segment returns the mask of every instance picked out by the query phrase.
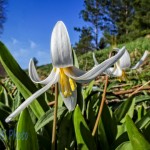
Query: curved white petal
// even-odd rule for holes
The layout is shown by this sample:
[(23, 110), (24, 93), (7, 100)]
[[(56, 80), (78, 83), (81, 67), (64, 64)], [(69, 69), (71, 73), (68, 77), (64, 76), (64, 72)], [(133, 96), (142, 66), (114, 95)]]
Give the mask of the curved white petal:
[(115, 67), (111, 67), (107, 69), (104, 73), (105, 74), (111, 76), (116, 69)]
[(92, 55), (93, 53), (93, 59), (95, 66), (99, 64), (95, 56), (95, 53), (93, 51)]
[(74, 67), (69, 67), (71, 68), (70, 71), (66, 71), (65, 69), (65, 74), (67, 75), (78, 82), (82, 83), (83, 82), (88, 82), (92, 80), (97, 76), (104, 72), (106, 69), (110, 67), (123, 55), (125, 51), (125, 47), (123, 47), (116, 55), (106, 60), (100, 64), (94, 67), (89, 71), (88, 72), (84, 72), (79, 69)]
[(126, 69), (130, 67), (131, 65), (131, 61), (130, 56), (127, 50), (125, 52), (119, 60), (119, 64), (122, 69)]
[(120, 67), (118, 62), (116, 62), (114, 66), (115, 67), (111, 67), (107, 69), (104, 73), (105, 74), (110, 75), (108, 76), (118, 77), (122, 76), (122, 71), (121, 67)]
[(116, 65), (116, 70), (115, 68), (114, 73), (113, 71), (111, 75), (115, 77), (119, 77), (122, 76), (122, 70), (118, 63), (114, 64)]
[(149, 51), (145, 51), (143, 55), (139, 61), (138, 61), (136, 65), (131, 68), (133, 69), (137, 69), (141, 64), (142, 66), (142, 64), (146, 59), (147, 57), (150, 53)]
[(51, 86), (51, 85), (56, 83), (57, 81), (58, 83), (58, 76), (59, 78), (58, 74), (59, 76), (58, 72), (59, 74), (58, 70), (53, 79), (54, 80), (52, 80), (45, 86), (33, 94), (22, 103), (15, 111), (6, 118), (5, 122), (9, 122), (10, 121), (15, 117), (22, 111), (34, 100), (39, 96), (49, 89)]
[(47, 84), (52, 80), (55, 75), (55, 72), (56, 74), (54, 67), (52, 70), (49, 76), (45, 79), (41, 81), (36, 70), (33, 60), (31, 59), (29, 63), (29, 76), (30, 78), (34, 83)]
[(72, 51), (71, 47), (70, 40), (66, 27), (62, 21), (58, 21), (55, 26), (52, 33), (51, 40), (51, 48), (52, 62), (53, 66), (57, 68), (62, 68), (66, 67), (73, 66), (73, 62)]
[(65, 98), (61, 92), (60, 92), (64, 102), (69, 111), (73, 111), (76, 105), (77, 101), (77, 90), (76, 90), (74, 91), (73, 91), (71, 96), (66, 98)]

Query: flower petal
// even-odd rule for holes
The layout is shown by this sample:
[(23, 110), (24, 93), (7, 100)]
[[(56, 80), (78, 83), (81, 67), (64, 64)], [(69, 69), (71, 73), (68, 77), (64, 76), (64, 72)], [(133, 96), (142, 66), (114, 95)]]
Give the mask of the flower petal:
[(73, 66), (73, 62), (72, 51), (71, 47), (70, 40), (66, 27), (62, 21), (58, 21), (55, 26), (52, 33), (51, 40), (51, 48), (52, 62), (53, 66), (57, 68), (62, 68), (66, 67)]
[(127, 50), (125, 52), (119, 60), (119, 64), (122, 69), (125, 69), (130, 67), (131, 65), (131, 61), (130, 56)]
[(146, 59), (147, 57), (150, 53), (149, 51), (145, 51), (142, 57), (141, 58), (134, 67), (131, 68), (133, 69), (137, 69), (141, 64), (142, 66), (142, 64)]
[(34, 83), (47, 84), (54, 78), (55, 74), (56, 73), (54, 67), (52, 70), (49, 76), (45, 79), (41, 81), (36, 70), (33, 60), (31, 59), (29, 63), (29, 76), (30, 78)]
[(79, 69), (75, 67), (70, 67), (70, 69), (66, 70), (65, 69), (65, 74), (67, 75), (78, 82), (82, 83), (82, 82), (86, 83), (84, 82), (88, 82), (92, 80), (97, 76), (104, 72), (106, 69), (110, 67), (123, 55), (125, 51), (125, 47), (123, 47), (116, 55), (106, 60), (100, 64), (94, 67), (89, 71), (88, 72), (84, 72)]
[(93, 53), (93, 58), (95, 66), (99, 64), (95, 56), (95, 53), (93, 51), (92, 55)]
[(118, 62), (116, 62), (114, 66), (115, 67), (111, 67), (107, 69), (104, 73), (105, 74), (110, 75), (108, 76), (118, 77), (122, 76), (122, 71), (121, 67), (120, 67)]
[(58, 70), (57, 73), (56, 73), (54, 78), (52, 79), (54, 80), (52, 80), (45, 86), (33, 94), (22, 103), (15, 111), (6, 118), (5, 122), (9, 122), (10, 121), (15, 117), (22, 111), (34, 100), (39, 96), (49, 89), (51, 86), (51, 85), (56, 83), (57, 81), (58, 83), (58, 76), (59, 78), (58, 74), (59, 76), (58, 72), (59, 74)]
[(109, 75), (109, 76), (113, 74), (113, 73), (116, 69), (113, 67), (111, 67), (107, 69), (104, 73), (105, 74)]
[(115, 77), (119, 77), (122, 76), (122, 70), (118, 63), (116, 63), (116, 68), (114, 72), (113, 71), (111, 75)]
[(60, 92), (64, 102), (69, 111), (73, 111), (76, 105), (77, 101), (77, 90), (76, 90), (74, 91), (73, 91), (71, 96), (66, 98), (65, 98), (61, 92)]

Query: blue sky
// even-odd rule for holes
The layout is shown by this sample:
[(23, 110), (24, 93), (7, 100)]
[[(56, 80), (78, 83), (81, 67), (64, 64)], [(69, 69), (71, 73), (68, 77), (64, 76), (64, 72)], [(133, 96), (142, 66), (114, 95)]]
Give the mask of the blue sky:
[(1, 39), (5, 44), (23, 69), (27, 68), (30, 58), (36, 57), (39, 61), (38, 65), (51, 63), (50, 56), (50, 39), (52, 30), (55, 24), (58, 20), (62, 20), (66, 24), (70, 37), (71, 43), (73, 44), (78, 41), (79, 37), (79, 33), (75, 32), (73, 28), (76, 26), (81, 27), (85, 24), (81, 18), (79, 18), (79, 13), (83, 8), (83, 0), (46, 0), (45, 1), (39, 0), (9, 0), (6, 13), (7, 19), (4, 25), (4, 30), (2, 36), (1, 34)]

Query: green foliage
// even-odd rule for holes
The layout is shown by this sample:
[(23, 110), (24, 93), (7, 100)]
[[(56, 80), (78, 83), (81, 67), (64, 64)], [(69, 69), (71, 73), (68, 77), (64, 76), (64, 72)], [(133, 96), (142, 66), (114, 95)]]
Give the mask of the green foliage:
[(3, 25), (6, 19), (6, 12), (5, 14), (7, 4), (7, 0), (0, 0), (0, 33), (2, 33), (3, 29)]
[[(100, 38), (102, 33), (107, 40), (107, 44), (111, 44), (112, 46), (115, 44), (119, 43), (119, 44), (133, 40), (138, 39), (136, 38), (142, 37), (149, 36), (150, 32), (150, 1), (148, 0), (141, 0), (143, 1), (137, 0), (128, 1), (126, 0), (107, 0), (103, 1), (95, 0), (85, 0), (84, 3), (84, 9), (80, 11), (80, 14), (82, 18), (85, 22), (87, 22), (86, 26), (79, 28), (81, 30), (86, 27), (88, 30), (89, 28), (91, 32), (85, 32), (84, 37), (82, 37), (83, 33), (83, 32), (81, 32), (80, 39), (78, 43), (76, 43), (78, 49), (82, 51), (82, 48), (86, 48), (86, 46), (92, 46), (90, 45), (94, 44), (94, 49), (101, 49), (100, 46), (101, 45)], [(116, 37), (116, 41), (112, 43), (114, 35)], [(91, 36), (90, 40), (88, 39), (89, 35)], [(85, 47), (84, 43), (88, 42), (87, 43)], [(86, 49), (89, 50), (89, 47)]]
[(107, 24), (109, 24), (110, 20), (108, 16), (108, 7), (107, 7), (109, 3), (108, 1), (89, 0), (88, 0), (85, 0), (84, 3), (84, 9), (80, 11), (80, 15), (83, 20), (88, 23), (89, 23), (88, 25), (81, 28), (75, 28), (76, 31), (80, 31), (81, 32), (80, 39), (78, 43), (76, 43), (76, 49), (78, 49), (82, 51), (88, 50), (95, 49), (99, 49), (101, 44), (100, 41), (100, 37), (101, 33), (100, 30), (105, 31), (107, 27)]
[[(39, 149), (38, 146), (37, 134), (36, 133), (34, 128), (34, 124), (33, 124), (29, 113), (27, 109), (25, 109), (21, 114), (19, 119), (18, 121), (16, 133), (17, 135), (16, 139), (17, 147), (18, 150), (20, 149), (25, 150), (30, 149), (35, 150)], [(35, 144), (30, 144), (33, 143)], [(27, 120), (27, 124), (26, 122)]]
[(133, 5), (135, 12), (134, 18), (131, 25), (129, 26), (131, 30), (130, 33), (130, 35), (129, 35), (132, 39), (136, 39), (138, 37), (142, 37), (147, 35), (150, 34), (150, 20), (149, 22), (150, 18), (150, 1), (148, 0), (143, 0), (141, 1), (137, 0), (132, 1), (134, 2)]
[[(68, 112), (59, 96), (58, 101), (59, 99), (57, 118), (56, 149), (61, 150), (67, 149), (72, 150), (77, 149), (123, 150), (129, 149), (130, 150), (136, 149), (138, 150), (149, 149), (150, 145), (150, 112), (148, 109), (150, 106), (150, 101), (149, 90), (144, 90), (129, 98), (129, 94), (117, 94), (117, 91), (128, 91), (144, 84), (149, 80), (149, 76), (142, 76), (135, 72), (128, 72), (128, 81), (118, 82), (115, 78), (110, 78), (109, 81), (106, 94), (106, 99), (100, 119), (98, 123), (98, 127), (94, 136), (92, 134), (102, 97), (104, 85), (104, 78), (99, 77), (100, 82), (92, 81), (90, 84), (78, 85), (77, 89), (78, 93), (77, 102), (78, 104), (73, 112)], [(27, 75), (20, 67), (4, 45), (0, 42), (0, 60), (6, 71), (9, 76), (4, 79), (1, 79), (0, 84), (0, 149), (5, 149), (9, 150), (22, 149), (26, 150), (31, 149), (39, 149), (46, 150), (51, 148), (51, 141), (53, 117), (54, 111), (53, 106), (48, 106), (47, 103), (54, 100), (54, 94), (52, 89), (48, 92), (47, 92), (36, 100), (17, 117), (11, 122), (9, 124), (5, 123), (5, 118), (15, 109), (20, 105), (20, 103), (38, 89), (30, 80)], [(137, 47), (139, 51), (139, 58), (147, 46), (150, 43), (142, 38), (134, 42), (127, 43), (127, 47), (131, 53)], [(105, 51), (96, 52), (96, 57), (101, 57), (97, 60), (100, 62), (107, 58), (110, 50), (106, 49)], [(51, 69), (51, 65), (39, 67), (39, 73), (41, 72), (47, 75)], [(83, 58), (92, 63), (92, 54), (90, 53), (80, 56)], [(78, 62), (74, 52), (74, 63), (76, 66), (81, 65), (81, 61)], [(19, 136), (22, 138), (28, 136), (26, 140), (20, 140)], [(86, 69), (89, 67), (82, 65)], [(150, 65), (145, 65), (144, 68)], [(88, 64), (90, 68), (91, 64)], [(17, 138), (16, 135), (19, 135)]]
[[(126, 46), (127, 49), (130, 53), (132, 65), (136, 64), (137, 62), (143, 54), (145, 50), (149, 50), (150, 52), (150, 45), (149, 38), (139, 38), (134, 41), (131, 41), (125, 44), (119, 44), (117, 47), (121, 48), (122, 46)], [(78, 59), (80, 68), (85, 69), (83, 70), (88, 70), (92, 68), (94, 66), (94, 62), (92, 56), (92, 52), (89, 52), (79, 56)], [(100, 63), (108, 58), (109, 52), (111, 52), (111, 47), (107, 47), (109, 48), (104, 49), (101, 51), (95, 51), (95, 54), (96, 58), (98, 61)], [(148, 61), (149, 63), (149, 60)], [(145, 75), (145, 72), (144, 73)]]
[(138, 130), (133, 122), (129, 116), (127, 116), (126, 119), (126, 126), (128, 135), (132, 145), (133, 149), (140, 150), (144, 150), (142, 149), (146, 150), (149, 150), (150, 148), (150, 144)]
[(96, 144), (95, 146), (94, 140), (86, 123), (84, 119), (80, 110), (79, 106), (77, 105), (74, 112), (73, 120), (74, 124), (75, 132), (77, 143), (78, 150), (79, 149), (85, 150), (88, 149), (94, 149), (96, 150)]
[(116, 32), (112, 33), (113, 34), (109, 33), (112, 35), (117, 35), (117, 42), (120, 43), (126, 42), (130, 37), (129, 36), (129, 26), (133, 20), (134, 13), (133, 6), (133, 1), (129, 1), (123, 0), (122, 1), (118, 0), (113, 0), (109, 3), (111, 3), (109, 7), (110, 13), (110, 14), (112, 21), (116, 28)]
[(77, 43), (75, 43), (74, 49), (76, 50), (77, 54), (82, 54), (87, 52), (91, 50), (92, 50), (93, 46), (94, 47), (92, 43), (92, 38), (93, 40), (91, 28), (82, 27), (82, 29), (75, 28), (75, 30), (81, 33), (80, 37), (79, 38), (79, 42)]

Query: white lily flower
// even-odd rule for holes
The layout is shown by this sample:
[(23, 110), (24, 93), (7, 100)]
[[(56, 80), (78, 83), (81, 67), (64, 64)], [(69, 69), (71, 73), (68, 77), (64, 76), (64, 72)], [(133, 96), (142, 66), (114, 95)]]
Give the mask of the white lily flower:
[(114, 56), (106, 60), (100, 64), (94, 67), (90, 70), (88, 72), (80, 70), (74, 66), (73, 67), (73, 62), (72, 51), (69, 36), (66, 28), (63, 22), (62, 21), (58, 21), (55, 26), (52, 33), (51, 40), (51, 48), (52, 60), (53, 68), (50, 74), (45, 80), (41, 81), (38, 75), (34, 65), (33, 60), (30, 61), (29, 66), (29, 75), (32, 81), (36, 83), (44, 84), (45, 86), (36, 92), (23, 102), (12, 114), (7, 117), (5, 121), (8, 122), (14, 118), (16, 116), (23, 110), (35, 99), (50, 88), (52, 85), (58, 82), (61, 95), (68, 110), (70, 111), (74, 110), (76, 104), (77, 98), (77, 87), (76, 82), (81, 83), (85, 83), (89, 82), (95, 78), (97, 76), (103, 73), (106, 69), (110, 67), (124, 54), (125, 50), (123, 47), (115, 56)]
[[(114, 65), (114, 67), (109, 68), (104, 72), (107, 74), (111, 76), (118, 77), (119, 77), (120, 80), (122, 80), (126, 77), (125, 72), (125, 70), (129, 68), (131, 64), (130, 56), (127, 50), (125, 50), (125, 52), (122, 56)], [(119, 49), (115, 49), (117, 51), (121, 51)]]
[(150, 52), (146, 50), (140, 60), (138, 61), (136, 65), (132, 67), (132, 69), (136, 69), (140, 67), (146, 59), (150, 53)]
[[(125, 52), (122, 56), (114, 65), (114, 67), (111, 67), (107, 69), (104, 73), (105, 74), (106, 74), (110, 76), (117, 77), (119, 77), (120, 80), (124, 79), (126, 77), (125, 72), (126, 69), (137, 69), (140, 65), (144, 64), (143, 63), (146, 59), (149, 54), (150, 54), (149, 51), (145, 51), (142, 57), (141, 58), (134, 67), (130, 68), (131, 64), (131, 61), (130, 56), (127, 50), (125, 50)], [(98, 63), (96, 59), (94, 52), (93, 54), (93, 59), (96, 67), (97, 64), (98, 66)], [(113, 49), (116, 51), (121, 51), (117, 48)]]

